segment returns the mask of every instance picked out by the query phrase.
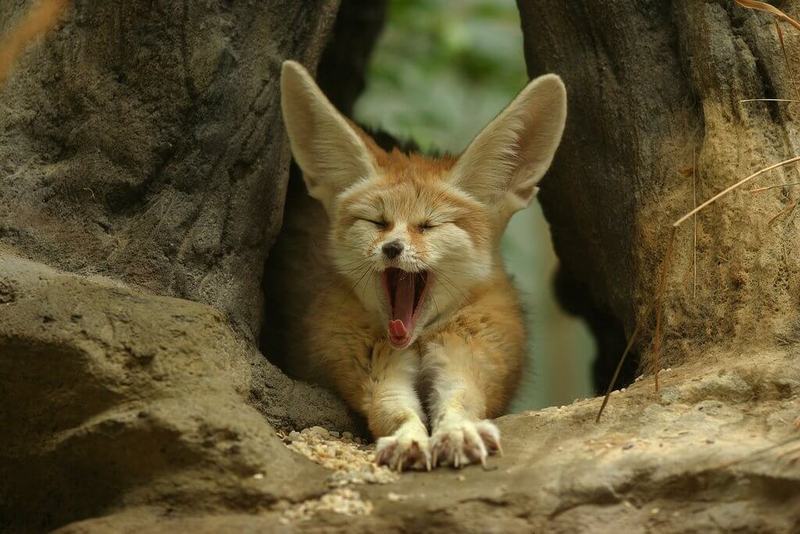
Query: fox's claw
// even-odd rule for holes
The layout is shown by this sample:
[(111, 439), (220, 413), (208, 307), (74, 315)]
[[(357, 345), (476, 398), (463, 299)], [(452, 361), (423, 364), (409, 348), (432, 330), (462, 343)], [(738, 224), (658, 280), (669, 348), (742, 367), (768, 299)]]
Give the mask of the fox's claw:
[(495, 425), (487, 420), (475, 422), (466, 420), (446, 422), (436, 430), (431, 438), (432, 446), (433, 466), (442, 465), (448, 465), (458, 468), (474, 463), (481, 463), (485, 468), (487, 457), (491, 454), (501, 452), (499, 431)]
[(395, 434), (377, 439), (375, 460), (378, 465), (386, 465), (391, 469), (400, 472), (404, 470), (420, 470), (425, 469), (430, 471), (432, 466), (429, 439), (426, 433), (399, 431)]

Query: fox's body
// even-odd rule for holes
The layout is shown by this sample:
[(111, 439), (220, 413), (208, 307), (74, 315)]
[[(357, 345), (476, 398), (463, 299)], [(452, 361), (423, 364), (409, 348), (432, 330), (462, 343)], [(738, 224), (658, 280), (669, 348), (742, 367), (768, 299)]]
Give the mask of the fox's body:
[[(286, 363), (291, 372), (337, 389), (350, 405), (367, 414), (370, 400), (369, 381), (357, 375), (370, 366), (373, 355), (392, 352), (386, 334), (386, 325), (380, 316), (366, 309), (356, 294), (374, 290), (365, 277), (357, 284), (334, 269), (328, 251), (335, 254), (335, 242), (340, 239), (334, 227), (332, 231), (322, 208), (312, 200), (296, 199), (287, 217), (285, 233), (279, 253), (295, 267), (285, 265), (279, 270), (294, 279), (276, 283), (294, 294), (280, 299), (295, 308), (284, 337), (288, 344), (290, 356)], [(522, 315), (516, 292), (502, 266), (499, 251), (495, 247), (490, 262), (490, 273), (483, 283), (464, 288), (456, 285), (457, 274), (440, 273), (442, 291), (456, 297), (449, 303), (450, 309), (436, 309), (435, 295), (432, 303), (435, 314), (409, 351), (422, 361), (428, 346), (452, 344), (448, 339), (464, 339), (464, 350), (472, 355), (485, 353), (485, 365), (491, 367), (491, 383), (477, 383), (486, 396), (486, 406), (480, 418), (499, 416), (503, 413), (522, 375), (526, 341)], [(452, 164), (451, 160), (438, 161), (413, 158), (396, 151), (382, 156), (392, 160), (396, 169), (412, 173), (419, 178), (406, 180), (394, 175), (373, 185), (376, 192), (385, 189), (400, 200), (404, 197), (416, 199), (417, 193), (440, 194), (441, 202), (447, 203), (446, 191), (442, 193), (436, 185)], [(405, 195), (391, 191), (392, 180), (409, 189)], [(426, 387), (421, 374), (417, 386), (420, 391)], [(293, 242), (299, 244), (293, 251), (284, 250)], [(297, 273), (302, 273), (303, 284), (296, 284)], [(377, 432), (378, 422), (369, 422), (373, 432)], [(338, 386), (356, 381), (352, 387), (342, 388)], [(476, 213), (474, 219), (486, 218)], [(480, 211), (483, 207), (476, 205), (473, 209)]]
[[(316, 207), (307, 204), (287, 215), (287, 233), (306, 232), (305, 247), (283, 251), (282, 273), (303, 279), (286, 285), (286, 313), (295, 318), (286, 322), (287, 367), (295, 373), (335, 388), (351, 407), (364, 415), (378, 443), (377, 461), (399, 469), (445, 464), (458, 466), (480, 461), (499, 448), (499, 431), (487, 419), (502, 415), (521, 378), (526, 344), (524, 321), (516, 294), (500, 261), (499, 242), (509, 217), (530, 201), (560, 139), (565, 111), (562, 85), (555, 76), (540, 82), (538, 101), (534, 81), (518, 98), (520, 109), (508, 108), (473, 143), (461, 157), (430, 158), (380, 149), (368, 135), (336, 113), (301, 66), (285, 62), (282, 84), (284, 115), (295, 155), (312, 196), (322, 203)], [(528, 111), (539, 122), (540, 132), (527, 131)]]

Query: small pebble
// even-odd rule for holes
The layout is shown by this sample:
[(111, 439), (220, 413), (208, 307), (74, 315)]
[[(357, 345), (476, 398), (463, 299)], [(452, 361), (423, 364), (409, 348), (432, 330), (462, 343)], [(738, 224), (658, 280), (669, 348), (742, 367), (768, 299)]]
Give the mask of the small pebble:
[(627, 443), (621, 448), (624, 450), (628, 450), (634, 447), (634, 444), (632, 443)]
[(461, 482), (466, 481), (466, 477), (463, 475), (458, 475), (456, 480), (463, 481)]
[(264, 474), (260, 473), (257, 473), (253, 475), (253, 478), (257, 480), (260, 480), (264, 478)]
[(660, 511), (660, 509), (658, 508), (654, 508), (652, 509), (651, 510), (651, 514), (653, 514), (654, 515), (659, 513)]

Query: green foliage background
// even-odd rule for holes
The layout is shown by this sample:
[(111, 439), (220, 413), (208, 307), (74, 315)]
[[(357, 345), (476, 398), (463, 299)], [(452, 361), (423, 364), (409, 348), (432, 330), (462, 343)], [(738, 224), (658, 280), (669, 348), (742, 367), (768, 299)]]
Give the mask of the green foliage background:
[[(511, 0), (393, 0), (390, 6), (389, 20), (371, 61), (367, 90), (356, 105), (355, 116), (359, 122), (383, 129), (399, 137), (413, 139), (423, 148), (455, 153), (462, 151), (473, 137), (504, 107), (527, 82), (519, 17), (515, 3)], [(514, 408), (521, 410), (566, 403), (591, 394), (589, 367), (593, 351), (591, 336), (582, 323), (564, 314), (555, 302), (552, 289), (552, 277), (557, 261), (553, 252), (548, 228), (537, 203), (515, 215), (504, 238), (503, 251), (507, 266), (523, 294), (531, 335), (531, 364)]]

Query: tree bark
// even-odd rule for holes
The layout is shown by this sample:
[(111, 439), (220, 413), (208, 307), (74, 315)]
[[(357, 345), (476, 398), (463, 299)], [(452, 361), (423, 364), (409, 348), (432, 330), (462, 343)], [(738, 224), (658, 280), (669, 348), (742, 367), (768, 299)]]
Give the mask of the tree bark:
[(317, 74), (317, 82), (331, 102), (344, 114), (350, 118), (356, 100), (365, 89), (368, 64), (372, 52), (383, 29), (388, 9), (388, 0), (342, 0), (331, 37), (321, 57)]
[[(279, 1), (246, 3), (213, 2), (91, 2), (79, 0), (68, 10), (61, 28), (27, 53), (2, 92), (3, 111), (0, 122), (0, 240), (34, 259), (76, 273), (105, 275), (154, 292), (209, 303), (226, 313), (238, 330), (251, 340), (257, 339), (263, 311), (261, 281), (264, 259), (280, 227), (290, 156), (280, 119), (279, 64), (288, 57), (316, 66), (338, 9), (338, 0)], [(0, 6), (0, 32), (12, 28), (27, 6), (7, 1)]]
[[(800, 35), (789, 25), (784, 25), (785, 57), (772, 17), (728, 2), (688, 0), (580, 1), (549, 5), (545, 12), (533, 1), (519, 0), (529, 73), (557, 72), (564, 78), (569, 94), (569, 119), (564, 139), (540, 196), (552, 230), (555, 247), (569, 278), (586, 288), (582, 295), (598, 313), (608, 313), (620, 322), (629, 337), (640, 320), (643, 328), (637, 345), (648, 361), (653, 357), (656, 299), (660, 270), (666, 258), (672, 223), (699, 203), (759, 169), (799, 154), (798, 104), (740, 101), (755, 98), (799, 98), (794, 78), (800, 56)], [(663, 290), (664, 366), (693, 359), (715, 347), (758, 347), (798, 341), (799, 268), (794, 253), (800, 242), (794, 207), (799, 192), (789, 186), (751, 194), (752, 187), (797, 182), (797, 169), (788, 166), (765, 175), (718, 201), (697, 215), (697, 238), (691, 218), (677, 230)], [(791, 16), (800, 14), (795, 4), (781, 2)]]

